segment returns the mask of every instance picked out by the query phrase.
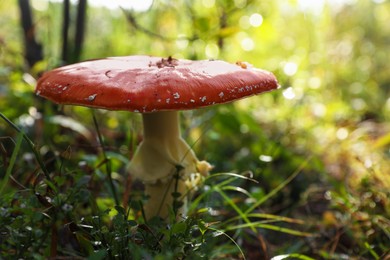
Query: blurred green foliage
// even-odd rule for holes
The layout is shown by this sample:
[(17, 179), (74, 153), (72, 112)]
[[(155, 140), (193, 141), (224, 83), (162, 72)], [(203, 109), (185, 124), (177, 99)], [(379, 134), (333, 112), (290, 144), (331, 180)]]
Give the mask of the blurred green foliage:
[[(240, 249), (248, 259), (259, 259), (282, 255), (305, 259), (302, 254), (315, 258), (334, 259), (346, 258), (385, 259), (390, 255), (390, 72), (390, 25), (390, 2), (385, 0), (326, 1), (182, 0), (169, 1), (155, 0), (147, 10), (137, 11), (126, 8), (109, 9), (90, 5), (87, 11), (86, 32), (81, 59), (139, 54), (192, 59), (223, 59), (231, 62), (246, 61), (273, 72), (279, 80), (281, 88), (274, 92), (229, 104), (195, 111), (185, 111), (182, 115), (184, 137), (193, 143), (199, 158), (213, 162), (215, 172), (251, 173), (257, 183), (240, 178), (232, 179), (210, 178), (192, 207), (194, 215), (183, 222), (176, 222), (160, 235), (168, 238), (157, 244), (149, 244), (163, 223), (148, 225), (139, 221), (139, 208), (134, 201), (142, 200), (139, 187), (133, 185), (129, 213), (116, 208), (107, 179), (105, 164), (109, 163), (113, 179), (119, 194), (128, 200), (126, 166), (140, 138), (140, 117), (127, 112), (96, 111), (107, 157), (101, 151), (90, 110), (82, 107), (58, 107), (33, 95), (36, 81), (42, 71), (61, 65), (61, 32), (62, 2), (31, 0), (35, 38), (43, 45), (44, 59), (30, 69), (24, 59), (24, 43), (17, 2), (0, 1), (0, 112), (30, 137), (52, 177), (52, 183), (46, 179), (31, 150), (20, 134), (4, 120), (0, 118), (0, 187), (5, 186), (0, 195), (0, 255), (10, 259), (49, 256), (90, 256), (99, 259), (119, 253), (133, 252), (134, 259), (141, 256), (168, 259), (192, 258), (194, 252), (205, 258), (241, 257)], [(277, 223), (283, 232), (272, 230), (266, 223)], [(122, 251), (124, 241), (130, 245), (127, 251)], [(227, 236), (237, 242), (226, 244)], [(263, 215), (250, 214), (273, 214), (271, 219)], [(203, 207), (213, 209), (199, 213)], [(291, 181), (283, 183), (296, 172)], [(295, 219), (275, 219), (285, 216)], [(248, 225), (237, 229), (240, 224)]]

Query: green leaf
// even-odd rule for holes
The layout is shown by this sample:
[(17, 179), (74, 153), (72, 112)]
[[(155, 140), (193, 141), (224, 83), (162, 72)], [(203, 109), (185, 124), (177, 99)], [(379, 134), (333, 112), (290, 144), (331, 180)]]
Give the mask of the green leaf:
[(120, 214), (124, 216), (126, 215), (125, 209), (121, 206), (117, 205), (116, 204), (115, 208), (119, 215)]
[(179, 192), (172, 192), (171, 194), (173, 198), (180, 198), (181, 197), (181, 193)]
[(75, 233), (77, 240), (78, 241), (80, 246), (85, 252), (89, 254), (93, 253), (93, 247), (91, 241), (86, 238), (83, 234), (82, 232), (75, 232)]
[(129, 207), (135, 211), (138, 211), (142, 209), (142, 203), (141, 205), (140, 201), (136, 200), (137, 201), (133, 200), (129, 202)]
[(105, 250), (98, 250), (100, 251), (96, 251), (91, 254), (87, 259), (90, 260), (99, 260), (106, 259), (107, 253), (107, 251)]
[(134, 220), (128, 220), (127, 223), (129, 226), (134, 227), (138, 225), (138, 223)]
[(185, 232), (187, 228), (187, 224), (184, 222), (180, 222), (175, 224), (174, 224), (172, 228), (172, 234), (183, 233)]
[(375, 147), (373, 148), (379, 148), (384, 147), (390, 145), (390, 133), (389, 133), (382, 136), (375, 141), (373, 146)]

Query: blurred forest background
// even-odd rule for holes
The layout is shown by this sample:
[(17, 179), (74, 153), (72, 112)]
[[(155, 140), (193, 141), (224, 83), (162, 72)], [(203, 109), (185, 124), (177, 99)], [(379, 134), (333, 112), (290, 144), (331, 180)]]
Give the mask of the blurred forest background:
[[(270, 0), (162, 0), (124, 1), (120, 7), (115, 1), (49, 1), (45, 0), (17, 1), (0, 1), (0, 177), (0, 256), (5, 258), (88, 257), (92, 259), (138, 257), (161, 259), (270, 259), (390, 259), (390, 1), (386, 0)], [(192, 59), (222, 59), (230, 62), (245, 61), (275, 73), (282, 88), (272, 92), (230, 104), (182, 113), (184, 137), (193, 145), (200, 159), (206, 159), (214, 165), (213, 173), (192, 206), (192, 221), (173, 223), (158, 244), (151, 245), (157, 226), (147, 225), (134, 214), (126, 215), (120, 210), (127, 208), (129, 189), (126, 166), (140, 137), (140, 116), (132, 113), (95, 110), (98, 129), (89, 108), (77, 107), (59, 107), (34, 95), (36, 81), (45, 70), (82, 60), (137, 54)], [(107, 183), (107, 178), (112, 178), (122, 207), (115, 204), (115, 196)], [(259, 182), (217, 174), (231, 172), (249, 176)], [(123, 213), (128, 221), (122, 222), (117, 217)], [(103, 150), (98, 140), (98, 135), (104, 139)], [(129, 205), (133, 212), (137, 212), (137, 206)], [(132, 231), (123, 235), (123, 230)]]

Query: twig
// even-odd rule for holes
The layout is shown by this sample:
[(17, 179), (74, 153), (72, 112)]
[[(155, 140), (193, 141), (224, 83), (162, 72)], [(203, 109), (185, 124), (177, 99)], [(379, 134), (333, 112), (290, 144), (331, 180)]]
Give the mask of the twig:
[(127, 20), (133, 28), (149, 36), (160, 39), (160, 40), (167, 41), (185, 40), (192, 41), (196, 40), (199, 37), (193, 36), (195, 37), (187, 37), (183, 36), (175, 38), (167, 37), (160, 34), (152, 31), (140, 25), (131, 11), (125, 10), (124, 8), (120, 7), (123, 12), (124, 13)]

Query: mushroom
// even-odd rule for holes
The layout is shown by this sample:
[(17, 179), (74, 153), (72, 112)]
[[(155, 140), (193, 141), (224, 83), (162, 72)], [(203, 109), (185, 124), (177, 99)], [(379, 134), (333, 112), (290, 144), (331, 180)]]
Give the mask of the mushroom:
[(39, 79), (36, 90), (36, 94), (60, 104), (78, 105), (111, 110), (125, 110), (142, 113), (143, 123), (143, 139), (130, 162), (129, 169), (130, 174), (144, 183), (145, 193), (150, 197), (145, 206), (145, 213), (147, 218), (158, 216), (164, 218), (168, 216), (174, 202), (179, 201), (178, 194), (184, 203), (180, 209), (181, 214), (186, 214), (186, 197), (191, 189), (211, 170), (210, 164), (205, 161), (199, 161), (192, 148), (181, 138), (178, 111), (200, 108), (216, 104), (225, 103), (274, 89), (278, 86), (277, 81), (272, 73), (254, 68), (249, 63), (239, 62), (232, 64), (218, 60), (207, 60), (195, 61), (180, 59), (145, 56), (126, 56), (87, 61), (58, 68), (46, 73)]

